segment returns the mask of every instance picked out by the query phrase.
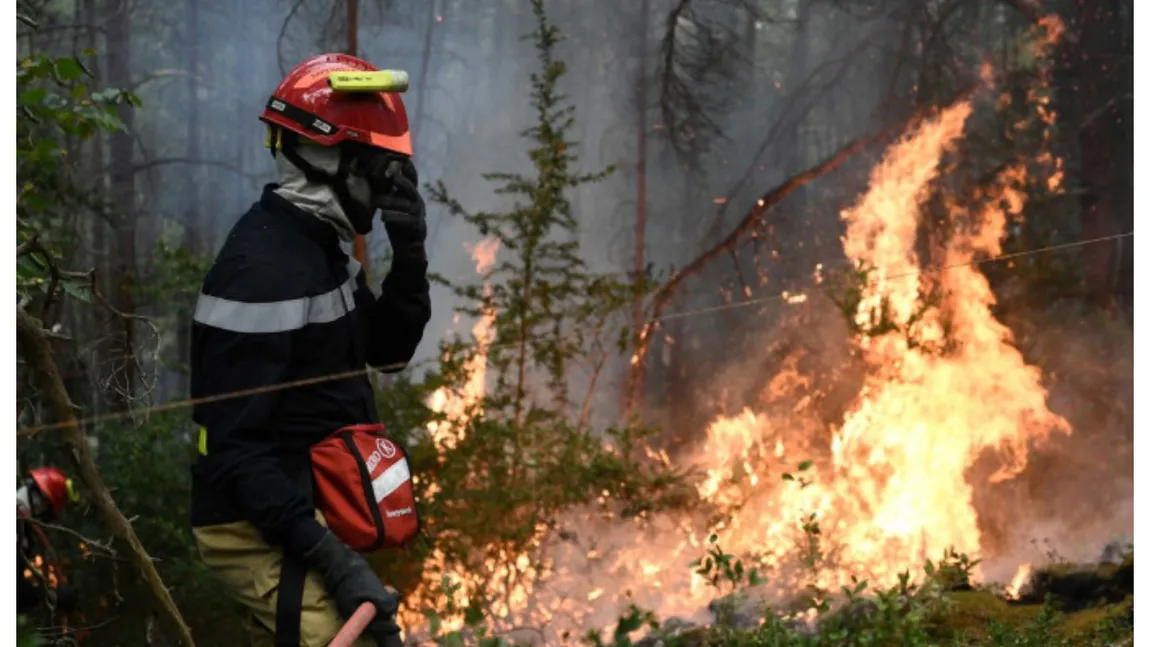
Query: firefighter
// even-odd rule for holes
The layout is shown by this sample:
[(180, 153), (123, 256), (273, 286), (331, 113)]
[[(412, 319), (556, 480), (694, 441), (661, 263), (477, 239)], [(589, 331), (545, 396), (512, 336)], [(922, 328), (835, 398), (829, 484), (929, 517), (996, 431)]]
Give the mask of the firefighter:
[[(372, 386), (365, 366), (389, 373), (402, 370), (412, 358), (431, 315), (425, 246), (426, 225), (404, 108), (398, 93), (339, 93), (328, 82), (332, 72), (377, 70), (364, 60), (338, 53), (310, 58), (291, 71), (274, 92), (262, 114), (279, 177), (233, 227), (202, 284), (192, 323), (191, 397), (198, 399), (244, 391), (242, 396), (211, 400), (194, 407), (193, 417), (201, 428), (200, 455), (193, 469), (191, 523), (201, 557), (250, 613), (254, 644), (311, 647), (326, 646), (359, 604), (374, 603), (377, 613), (358, 645), (403, 645), (396, 619), (398, 597), (380, 581), (362, 557), (329, 531), (314, 506), (308, 449), (343, 425), (379, 422)], [(371, 230), (378, 210), (393, 252), (390, 269), (376, 298), (360, 265), (343, 250), (347, 243)]]
[[(52, 522), (60, 516), (66, 504), (78, 502), (79, 498), (71, 480), (60, 469), (53, 467), (42, 467), (30, 470), (26, 476), (19, 481), (16, 493), (18, 546), (17, 591), (17, 613), (22, 614), (32, 611), (46, 598), (51, 606), (63, 611), (71, 610), (75, 602), (73, 592), (68, 588), (61, 585), (56, 588), (41, 589), (39, 583), (48, 577), (47, 565), (51, 564), (52, 548), (42, 530), (34, 525), (33, 521)], [(44, 559), (38, 567), (30, 561), (35, 554), (40, 554)], [(34, 546), (32, 534), (38, 540), (40, 547)]]

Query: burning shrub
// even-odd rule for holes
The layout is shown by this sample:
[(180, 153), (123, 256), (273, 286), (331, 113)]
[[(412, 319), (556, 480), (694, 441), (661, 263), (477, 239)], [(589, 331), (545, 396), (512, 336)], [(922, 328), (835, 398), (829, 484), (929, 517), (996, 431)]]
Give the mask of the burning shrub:
[[(574, 118), (556, 89), (565, 67), (552, 53), (560, 36), (537, 0), (533, 5), (538, 27), (533, 35), (543, 68), (532, 76), (532, 104), (540, 117), (527, 133), (535, 175), (489, 174), (485, 178), (502, 184), (495, 192), (514, 197), (514, 205), (504, 213), (470, 213), (439, 183), (430, 196), (487, 238), (471, 250), (482, 282), (468, 286), (437, 278), (468, 304), (461, 311), (477, 318), (472, 341), (444, 344), (440, 369), (421, 385), (404, 384), (384, 394), (381, 408), (392, 428), (422, 428), (410, 436), (427, 539), (413, 560), (401, 565), (380, 564), (392, 582), (406, 584), (408, 613), (427, 609), (447, 627), (458, 627), (465, 617), (485, 616), (497, 623), (530, 617), (545, 620), (560, 610), (542, 605), (532, 595), (535, 584), (551, 576), (553, 544), (575, 537), (568, 514), (575, 508), (605, 518), (640, 518), (659, 509), (689, 505), (694, 491), (683, 488), (683, 474), (671, 468), (668, 460), (645, 448), (651, 429), (633, 426), (594, 430), (589, 422), (596, 381), (605, 359), (631, 337), (622, 326), (628, 309), (647, 290), (647, 279), (590, 272), (578, 253), (577, 226), (568, 197), (571, 189), (603, 179), (611, 170), (585, 175), (574, 172), (575, 145), (566, 138)], [(592, 375), (587, 393), (577, 396), (569, 385), (572, 371), (586, 368)]]

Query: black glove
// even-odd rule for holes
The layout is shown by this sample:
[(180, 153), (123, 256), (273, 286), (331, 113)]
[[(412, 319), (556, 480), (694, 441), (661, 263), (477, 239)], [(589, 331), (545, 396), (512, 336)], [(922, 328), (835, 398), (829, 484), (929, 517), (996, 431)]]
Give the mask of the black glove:
[(395, 595), (388, 591), (363, 558), (328, 531), (318, 543), (303, 556), (310, 566), (322, 574), (327, 591), (335, 600), (338, 611), (345, 618), (350, 618), (363, 602), (369, 602), (375, 605), (378, 612), (365, 631), (380, 647), (403, 647), (403, 641), (395, 617), (398, 607), (398, 601)]
[(381, 210), (381, 217), (387, 232), (397, 261), (413, 260), (426, 262), (426, 253), (423, 246), (427, 236), (426, 214), (424, 202), (418, 191), (418, 175), (413, 162), (408, 158), (393, 158), (388, 163), (384, 174), (390, 185), (387, 190), (373, 197), (373, 205)]

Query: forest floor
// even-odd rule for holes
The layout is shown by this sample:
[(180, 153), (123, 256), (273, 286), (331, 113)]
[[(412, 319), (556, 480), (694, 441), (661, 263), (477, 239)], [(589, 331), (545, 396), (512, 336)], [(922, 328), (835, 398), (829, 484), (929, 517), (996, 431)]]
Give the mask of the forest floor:
[[(1115, 563), (1089, 564), (1055, 564), (1036, 569), (1021, 590), (1009, 600), (1000, 587), (961, 587), (942, 593), (933, 605), (915, 608), (904, 599), (883, 596), (860, 598), (856, 603), (827, 617), (815, 627), (771, 615), (749, 618), (733, 614), (728, 622), (699, 626), (672, 621), (658, 627), (636, 643), (638, 647), (829, 647), (861, 645), (923, 647), (928, 645), (975, 647), (1120, 647), (1133, 646), (1133, 553), (1128, 553)], [(617, 633), (612, 644), (621, 647), (631, 642)]]

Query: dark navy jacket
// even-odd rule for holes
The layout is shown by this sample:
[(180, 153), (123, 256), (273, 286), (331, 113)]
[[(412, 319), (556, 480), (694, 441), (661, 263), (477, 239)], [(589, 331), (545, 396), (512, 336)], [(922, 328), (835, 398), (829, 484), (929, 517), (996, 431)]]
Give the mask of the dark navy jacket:
[[(234, 226), (204, 281), (195, 310), (191, 346), (191, 396), (196, 399), (317, 378), (329, 378), (303, 385), (198, 404), (192, 418), (206, 430), (207, 449), (194, 466), (191, 520), (193, 527), (243, 520), (252, 522), (269, 542), (301, 553), (318, 541), (324, 531), (314, 519), (314, 508), (297, 486), (307, 467), (307, 449), (343, 425), (379, 421), (366, 365), (388, 372), (400, 371), (412, 357), (431, 314), (426, 258), (395, 258), (378, 300), (367, 286), (360, 265), (342, 251), (334, 228), (274, 193), (270, 184), (261, 198)], [(335, 380), (328, 376), (352, 374)]]

